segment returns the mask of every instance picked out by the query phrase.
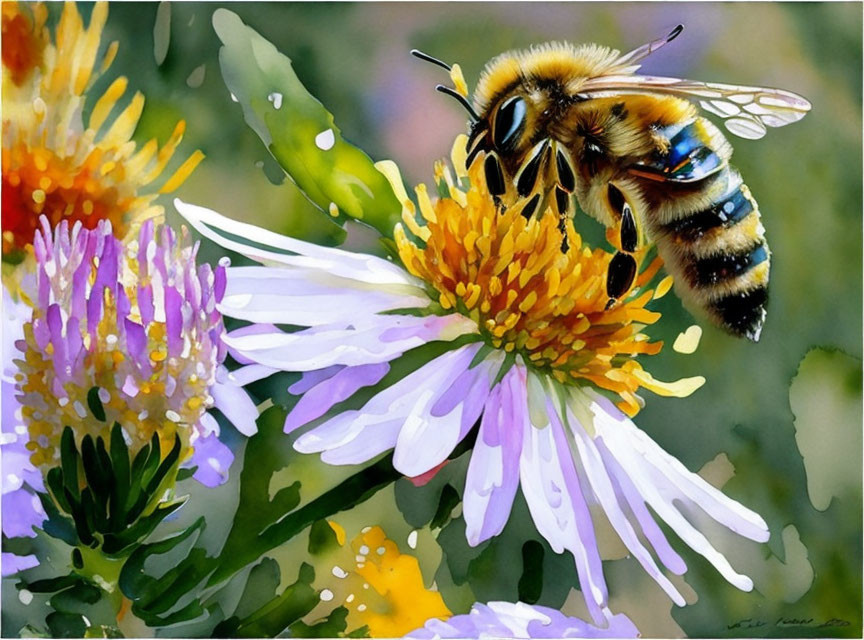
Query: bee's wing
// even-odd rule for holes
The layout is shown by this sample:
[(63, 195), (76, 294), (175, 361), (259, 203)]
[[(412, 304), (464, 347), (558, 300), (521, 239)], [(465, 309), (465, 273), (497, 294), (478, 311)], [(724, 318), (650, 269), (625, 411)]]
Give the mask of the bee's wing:
[(703, 109), (723, 119), (726, 128), (732, 133), (742, 138), (758, 139), (764, 136), (768, 127), (780, 127), (800, 120), (811, 108), (810, 102), (796, 94), (785, 90), (702, 82), (667, 77), (623, 75), (619, 76), (601, 76), (587, 80), (580, 92), (595, 97), (618, 95), (630, 93), (664, 93), (697, 100)]

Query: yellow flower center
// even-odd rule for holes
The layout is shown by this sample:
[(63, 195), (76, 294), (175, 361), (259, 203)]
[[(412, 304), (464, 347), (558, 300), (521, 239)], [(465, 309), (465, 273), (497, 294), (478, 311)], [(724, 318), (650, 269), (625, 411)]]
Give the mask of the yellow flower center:
[[(410, 239), (400, 224), (395, 233), (399, 254), (407, 270), (434, 286), (441, 308), (458, 311), (473, 319), (489, 345), (522, 355), (525, 361), (552, 374), (561, 383), (589, 382), (620, 395), (620, 407), (633, 416), (642, 404), (635, 392), (642, 386), (664, 395), (688, 395), (705, 381), (696, 377), (670, 384), (657, 382), (633, 357), (659, 353), (663, 342), (651, 342), (642, 329), (660, 319), (660, 314), (645, 308), (648, 303), (668, 291), (672, 279), (664, 279), (656, 289), (644, 289), (662, 265), (658, 257), (638, 275), (630, 291), (617, 303), (607, 310), (606, 279), (612, 252), (585, 246), (569, 219), (563, 232), (551, 210), (526, 218), (522, 213), (527, 201), (523, 200), (508, 208), (497, 206), (486, 188), (481, 162), (475, 162), (467, 181), (456, 184), (441, 162), (435, 167), (440, 189), (450, 195), (431, 201), (423, 184), (416, 189), (422, 224), (417, 222), (413, 205), (402, 189), (403, 220), (417, 240)], [(562, 241), (566, 232), (569, 250), (562, 252)], [(644, 250), (636, 256), (638, 262), (644, 261)]]

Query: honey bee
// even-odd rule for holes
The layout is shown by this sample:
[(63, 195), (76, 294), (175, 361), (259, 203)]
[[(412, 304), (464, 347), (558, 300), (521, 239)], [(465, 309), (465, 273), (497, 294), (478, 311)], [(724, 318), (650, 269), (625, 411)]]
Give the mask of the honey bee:
[[(788, 91), (659, 77), (635, 75), (641, 61), (682, 33), (681, 24), (666, 36), (623, 55), (604, 46), (549, 43), (526, 51), (503, 53), (486, 64), (471, 104), (462, 80), (461, 91), (440, 85), (436, 89), (457, 98), (471, 115), (466, 165), (481, 161), (489, 191), (503, 207), (528, 198), (528, 216), (551, 208), (563, 221), (572, 214), (572, 195), (582, 209), (612, 231), (607, 234), (617, 250), (610, 263), (606, 285), (610, 308), (631, 290), (638, 268), (634, 254), (653, 243), (673, 278), (679, 298), (706, 312), (712, 321), (733, 334), (758, 341), (765, 317), (770, 258), (757, 204), (738, 172), (728, 163), (733, 149), (717, 126), (701, 115), (695, 103), (722, 120), (727, 130), (741, 138), (760, 139), (769, 127), (779, 127), (800, 120), (812, 107), (806, 99)], [(415, 50), (415, 55), (452, 71), (450, 65)]]

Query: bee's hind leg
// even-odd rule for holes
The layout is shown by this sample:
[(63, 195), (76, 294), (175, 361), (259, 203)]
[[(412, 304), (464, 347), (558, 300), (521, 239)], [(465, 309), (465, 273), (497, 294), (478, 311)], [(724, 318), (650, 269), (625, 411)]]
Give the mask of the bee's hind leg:
[(631, 288), (636, 276), (637, 264), (632, 254), (637, 250), (639, 236), (636, 221), (632, 210), (620, 190), (610, 183), (608, 189), (609, 202), (619, 223), (615, 229), (620, 247), (608, 265), (606, 288), (609, 299), (605, 309), (611, 308)]

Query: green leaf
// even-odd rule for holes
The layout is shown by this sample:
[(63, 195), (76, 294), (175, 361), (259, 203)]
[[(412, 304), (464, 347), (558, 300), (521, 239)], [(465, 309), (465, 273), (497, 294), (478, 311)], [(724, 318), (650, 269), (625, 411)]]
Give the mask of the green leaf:
[(105, 422), (106, 418), (104, 407), (98, 394), (99, 390), (99, 387), (95, 386), (88, 391), (87, 398), (87, 402), (92, 414), (97, 420)]
[(53, 612), (46, 617), (46, 622), (53, 637), (60, 638), (80, 638), (84, 636), (87, 626), (84, 617), (79, 614), (72, 614), (57, 612)]
[(392, 237), (394, 225), (400, 220), (401, 207), (388, 182), (365, 153), (343, 139), (332, 115), (307, 91), (293, 70), (291, 60), (250, 27), (246, 26), (237, 15), (225, 9), (217, 9), (213, 15), (213, 26), (224, 46), (220, 50), (219, 57), (223, 78), (229, 90), (241, 104), (246, 122), (255, 131), (284, 170), (311, 201), (324, 212), (329, 214), (333, 203), (338, 209), (338, 219), (343, 222), (346, 216), (369, 224), (386, 237)]
[(280, 583), (281, 575), (278, 563), (270, 558), (264, 558), (260, 563), (254, 566), (250, 572), (242, 595), (234, 612), (234, 616), (239, 620), (252, 615), (261, 605), (261, 601), (268, 601), (276, 597), (276, 591)]
[(119, 579), (119, 585), (123, 593), (131, 600), (135, 602), (148, 596), (152, 587), (158, 580), (144, 573), (144, 563), (150, 556), (168, 553), (191, 536), (201, 531), (207, 525), (203, 516), (195, 521), (190, 527), (175, 535), (153, 543), (143, 544), (132, 553), (122, 569)]
[(217, 637), (275, 637), (312, 610), (320, 601), (319, 593), (310, 586), (315, 577), (314, 569), (306, 563), (301, 566), (297, 582), (287, 587), (278, 597), (271, 600), (245, 618), (239, 619), (235, 616), (219, 624), (213, 631), (213, 635)]
[(528, 604), (533, 604), (537, 602), (542, 592), (543, 582), (543, 569), (544, 547), (535, 540), (529, 540), (523, 545), (522, 550), (523, 573), (519, 580), (518, 585), (519, 600)]
[(101, 590), (94, 586), (81, 581), (73, 586), (54, 595), (49, 601), (51, 607), (57, 611), (64, 613), (77, 613), (81, 614), (86, 613), (88, 606), (97, 603), (102, 596)]
[(65, 488), (76, 501), (79, 495), (78, 476), (79, 457), (74, 438), (74, 433), (71, 427), (66, 426), (61, 437), (61, 463)]
[(341, 637), (344, 633), (347, 626), (347, 620), (348, 610), (343, 605), (332, 610), (327, 617), (322, 620), (311, 625), (308, 625), (301, 620), (299, 620), (290, 625), (289, 629), (291, 633), (291, 637), (300, 638), (330, 638)]
[(318, 555), (339, 547), (336, 533), (326, 520), (322, 519), (313, 523), (310, 530), (308, 548), (309, 553), (313, 555)]
[(258, 418), (258, 431), (246, 444), (243, 469), (240, 478), (240, 499), (231, 532), (219, 556), (219, 566), (207, 583), (212, 586), (228, 578), (269, 551), (284, 543), (317, 521), (328, 518), (340, 511), (349, 509), (370, 497), (401, 476), (392, 466), (392, 456), (388, 456), (362, 470), (298, 509), (300, 483), (296, 482), (281, 489), (269, 500), (270, 483), (273, 474), (283, 468), (293, 451), (290, 439), (286, 438), (282, 430), (286, 413), (281, 407), (271, 407)]
[(454, 487), (449, 484), (445, 484), (442, 490), (437, 509), (430, 526), (434, 529), (444, 526), (450, 519), (452, 511), (460, 503), (460, 496)]

